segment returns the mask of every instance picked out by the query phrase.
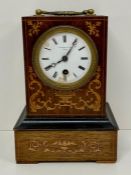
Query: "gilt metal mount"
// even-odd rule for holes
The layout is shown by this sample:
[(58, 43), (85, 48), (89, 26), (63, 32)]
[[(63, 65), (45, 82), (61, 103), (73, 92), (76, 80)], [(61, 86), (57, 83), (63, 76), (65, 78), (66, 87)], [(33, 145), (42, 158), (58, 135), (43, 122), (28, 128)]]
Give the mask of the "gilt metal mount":
[(60, 15), (64, 16), (73, 15), (71, 16), (76, 15), (95, 15), (95, 11), (92, 9), (85, 10), (81, 12), (71, 11), (54, 11), (48, 12), (50, 11), (44, 11), (40, 9), (37, 9), (35, 13), (37, 14), (35, 15), (55, 15), (62, 16)]

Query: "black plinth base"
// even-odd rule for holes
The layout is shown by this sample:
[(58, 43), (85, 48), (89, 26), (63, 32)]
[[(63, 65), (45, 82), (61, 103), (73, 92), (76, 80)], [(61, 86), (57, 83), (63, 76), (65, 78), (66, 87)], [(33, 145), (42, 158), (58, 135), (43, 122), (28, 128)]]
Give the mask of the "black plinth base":
[(24, 109), (21, 115), (14, 128), (14, 130), (37, 129), (56, 130), (61, 129), (68, 130), (72, 129), (83, 130), (118, 130), (118, 126), (115, 119), (113, 114), (108, 103), (106, 105), (106, 117), (99, 117), (77, 118), (67, 118), (61, 119), (57, 117), (58, 118), (51, 118), (53, 119), (47, 118), (49, 119), (39, 118), (26, 118), (26, 106)]

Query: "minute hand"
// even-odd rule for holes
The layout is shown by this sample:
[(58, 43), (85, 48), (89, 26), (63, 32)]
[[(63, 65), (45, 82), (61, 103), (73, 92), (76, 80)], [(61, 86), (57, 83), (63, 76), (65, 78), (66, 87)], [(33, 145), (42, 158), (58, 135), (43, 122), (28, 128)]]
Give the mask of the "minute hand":
[(77, 43), (77, 39), (76, 38), (73, 42), (71, 47), (65, 56), (68, 56), (69, 55), (76, 44)]

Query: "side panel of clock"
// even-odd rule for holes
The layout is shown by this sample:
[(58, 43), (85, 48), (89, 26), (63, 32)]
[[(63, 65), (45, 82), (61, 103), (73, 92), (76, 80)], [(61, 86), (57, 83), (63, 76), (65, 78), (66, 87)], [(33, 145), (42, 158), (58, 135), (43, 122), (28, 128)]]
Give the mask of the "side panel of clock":
[[(104, 117), (105, 115), (106, 86), (106, 62), (107, 40), (107, 17), (101, 16), (94, 16), (72, 17), (53, 17), (36, 16), (32, 17), (22, 17), (23, 31), (24, 57), (25, 63), (25, 73), (26, 91), (26, 95), (27, 109), (28, 117), (37, 117), (41, 116), (46, 117), (84, 117), (99, 116)], [(70, 26), (76, 27), (82, 30), (88, 34), (94, 42), (98, 51), (99, 60), (97, 70), (95, 74), (91, 80), (87, 84), (80, 88), (75, 90), (70, 91), (56, 90), (50, 88), (43, 84), (36, 74), (32, 64), (32, 53), (33, 47), (35, 43), (41, 34), (51, 28), (59, 25)]]

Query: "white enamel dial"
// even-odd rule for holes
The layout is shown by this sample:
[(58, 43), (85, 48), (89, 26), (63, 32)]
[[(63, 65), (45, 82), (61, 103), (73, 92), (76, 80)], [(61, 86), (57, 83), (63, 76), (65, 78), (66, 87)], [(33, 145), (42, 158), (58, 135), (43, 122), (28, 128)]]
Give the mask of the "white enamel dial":
[[(40, 71), (41, 77), (44, 76), (43, 80), (50, 84), (54, 84), (54, 86), (63, 87), (68, 88), (68, 86), (77, 84), (82, 78), (89, 73), (92, 68), (93, 60), (92, 50), (90, 42), (86, 42), (88, 41), (83, 37), (83, 33), (79, 35), (79, 31), (77, 34), (77, 29), (72, 28), (74, 29), (68, 30), (71, 28), (67, 27), (63, 27), (61, 28), (66, 30), (61, 30), (57, 29), (49, 35), (39, 42), (39, 48), (37, 52), (37, 61), (35, 55), (35, 62)], [(81, 86), (80, 83), (79, 86)], [(96, 59), (95, 62), (96, 64)]]

